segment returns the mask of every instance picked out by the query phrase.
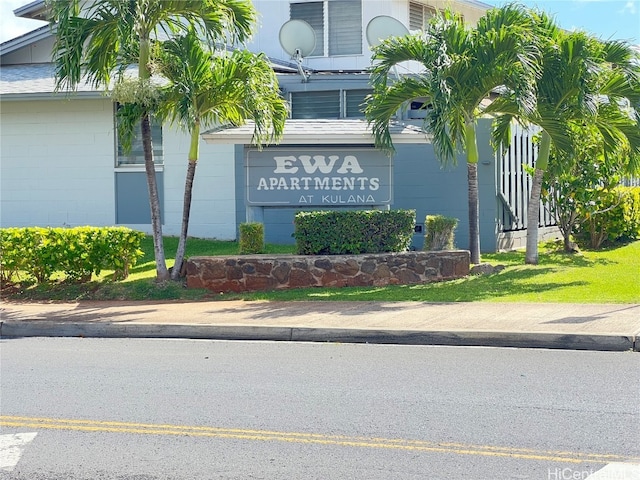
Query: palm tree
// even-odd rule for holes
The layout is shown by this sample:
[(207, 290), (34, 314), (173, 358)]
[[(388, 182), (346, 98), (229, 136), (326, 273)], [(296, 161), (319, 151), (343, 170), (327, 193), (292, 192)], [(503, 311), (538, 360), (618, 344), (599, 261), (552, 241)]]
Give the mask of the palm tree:
[(538, 264), (538, 235), (540, 200), (543, 177), (549, 165), (551, 146), (559, 153), (555, 158), (572, 159), (576, 151), (571, 134), (571, 125), (594, 125), (602, 140), (605, 155), (619, 155), (621, 146), (630, 153), (620, 158), (637, 163), (640, 159), (640, 67), (637, 56), (629, 45), (621, 41), (601, 41), (583, 32), (563, 32), (545, 13), (531, 12), (537, 17), (534, 40), (540, 45), (542, 53), (542, 74), (536, 79), (537, 109), (529, 114), (518, 114), (513, 99), (508, 95), (503, 96), (491, 105), (490, 109), (503, 114), (497, 119), (493, 143), (506, 145), (510, 142), (509, 126), (514, 119), (541, 127), (539, 150), (535, 166), (527, 212), (527, 235), (525, 264)]
[[(374, 49), (371, 76), (373, 91), (366, 102), (365, 113), (373, 131), (376, 145), (389, 152), (393, 150), (389, 129), (389, 121), (406, 102), (417, 97), (427, 97), (429, 105), (423, 127), (431, 136), (436, 155), (444, 163), (455, 162), (458, 150), (466, 151), (468, 186), (470, 254), (472, 263), (480, 264), (480, 244), (477, 169), (479, 158), (476, 135), (476, 120), (483, 115), (484, 103), (495, 96), (497, 89), (504, 89), (512, 93), (522, 111), (531, 112), (535, 107), (533, 88), (536, 63), (536, 51), (527, 40), (531, 20), (522, 6), (508, 5), (502, 8), (489, 10), (479, 21), (475, 29), (465, 26), (462, 17), (447, 10), (435, 16), (423, 33), (387, 40)], [(424, 69), (421, 73), (395, 80), (389, 74), (396, 65), (406, 61), (418, 61)]]
[(259, 145), (265, 142), (277, 141), (281, 138), (287, 113), (286, 101), (280, 96), (276, 77), (265, 54), (254, 54), (245, 50), (237, 50), (215, 54), (203, 44), (193, 29), (185, 35), (177, 37), (163, 43), (158, 62), (158, 73), (169, 82), (161, 90), (160, 116), (177, 123), (190, 134), (191, 140), (187, 166), (181, 231), (171, 278), (176, 280), (180, 277), (186, 246), (194, 177), (199, 154), (200, 129), (206, 125), (244, 124), (248, 118), (254, 121), (253, 143)]
[(250, 0), (48, 0), (52, 19), (57, 25), (57, 35), (53, 50), (56, 67), (56, 89), (74, 90), (83, 79), (98, 88), (109, 88), (112, 77), (122, 79), (126, 69), (132, 65), (138, 65), (138, 86), (129, 100), (134, 106), (127, 113), (137, 115), (140, 121), (146, 173), (149, 194), (157, 280), (162, 281), (169, 279), (162, 240), (162, 226), (151, 139), (150, 118), (156, 100), (150, 80), (151, 74), (150, 65), (154, 62), (152, 45), (163, 37), (170, 37), (176, 33), (194, 26), (209, 42), (224, 41), (244, 41), (250, 34), (257, 15)]

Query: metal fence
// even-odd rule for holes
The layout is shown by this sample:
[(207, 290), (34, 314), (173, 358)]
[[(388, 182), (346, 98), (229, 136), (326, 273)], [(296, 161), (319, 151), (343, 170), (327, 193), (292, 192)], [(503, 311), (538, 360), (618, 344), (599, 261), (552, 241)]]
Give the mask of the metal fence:
[[(496, 152), (497, 166), (497, 178), (499, 206), (498, 211), (498, 220), (500, 224), (500, 230), (504, 232), (526, 230), (527, 224), (527, 207), (531, 189), (532, 177), (524, 168), (534, 166), (538, 153), (538, 146), (533, 142), (533, 138), (540, 130), (536, 128), (527, 128), (514, 124), (512, 128), (512, 141), (506, 152)], [(548, 227), (557, 225), (549, 203), (541, 201), (540, 208), (539, 227)], [(622, 186), (640, 187), (640, 177), (629, 177), (622, 180)]]

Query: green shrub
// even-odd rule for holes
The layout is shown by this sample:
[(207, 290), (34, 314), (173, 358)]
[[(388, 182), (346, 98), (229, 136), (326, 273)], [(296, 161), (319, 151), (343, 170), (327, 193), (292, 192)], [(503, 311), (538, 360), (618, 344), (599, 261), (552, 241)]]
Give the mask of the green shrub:
[(590, 206), (580, 211), (579, 226), (576, 230), (576, 238), (580, 244), (587, 244), (592, 248), (598, 248), (606, 241), (612, 242), (628, 240), (634, 240), (640, 238), (640, 187), (624, 187), (620, 186), (611, 191), (602, 192)]
[(144, 237), (143, 233), (120, 227), (98, 228), (94, 227), (52, 228), (29, 227), (0, 229), (0, 279), (4, 282), (18, 279), (20, 274), (29, 279), (34, 279), (40, 283), (49, 281), (54, 272), (63, 272), (67, 281), (84, 282), (91, 280), (92, 273), (98, 274), (103, 270), (114, 270), (114, 279), (127, 278), (130, 268), (143, 253), (140, 248), (141, 241)]
[(425, 230), (426, 228), (424, 250), (450, 250), (454, 248), (454, 232), (458, 223), (458, 219), (441, 215), (427, 215), (425, 222)]
[(239, 224), (239, 254), (253, 254), (262, 253), (264, 250), (264, 224), (257, 222), (248, 222)]
[(55, 271), (60, 263), (60, 253), (64, 245), (63, 241), (54, 234), (53, 229), (36, 227), (32, 228), (23, 228), (18, 230), (12, 238), (14, 242), (22, 243), (21, 245), (15, 244), (8, 244), (3, 247), (3, 258), (0, 263), (4, 263), (5, 256), (9, 262), (17, 260), (8, 260), (12, 257), (21, 256), (20, 262), (21, 266), (20, 271), (24, 271), (29, 278), (33, 278), (39, 282), (44, 282), (48, 281)]
[(9, 281), (18, 279), (20, 272), (24, 272), (27, 276), (31, 277), (35, 276), (33, 261), (34, 254), (37, 247), (40, 242), (39, 230), (34, 228), (30, 229), (20, 228), (4, 228), (0, 230), (0, 279), (3, 284)]
[(298, 253), (307, 255), (326, 254), (330, 255), (393, 252), (405, 251), (409, 247), (415, 226), (415, 210), (392, 210), (342, 211), (334, 210), (332, 211), (300, 212), (295, 216), (294, 223), (295, 228), (294, 235)]
[(98, 274), (100, 273), (101, 259), (95, 259), (94, 250), (100, 250), (95, 235), (98, 231), (89, 227), (80, 227), (72, 229), (56, 229), (51, 231), (52, 236), (58, 239), (64, 247), (60, 249), (57, 270), (62, 270), (68, 280), (76, 282), (85, 282), (90, 280), (94, 271)]
[(92, 257), (97, 264), (102, 258), (102, 269), (109, 270), (114, 270), (114, 280), (128, 278), (130, 267), (134, 266), (144, 253), (141, 249), (141, 243), (145, 236), (143, 232), (136, 231), (123, 227), (111, 227), (109, 228), (100, 228), (94, 240), (94, 247), (92, 251)]

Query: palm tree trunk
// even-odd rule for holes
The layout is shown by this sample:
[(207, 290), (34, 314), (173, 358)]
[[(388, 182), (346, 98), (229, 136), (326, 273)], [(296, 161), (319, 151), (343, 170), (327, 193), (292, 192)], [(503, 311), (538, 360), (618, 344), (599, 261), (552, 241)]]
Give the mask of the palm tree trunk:
[(152, 233), (154, 245), (154, 253), (156, 264), (157, 281), (165, 281), (169, 279), (169, 273), (166, 264), (164, 252), (159, 198), (153, 158), (153, 152), (149, 114), (147, 113), (141, 118), (141, 129), (144, 153), (146, 178), (148, 189), (151, 215)]
[[(155, 170), (149, 112), (145, 112), (141, 120), (141, 130), (142, 136), (146, 175), (149, 197), (153, 240), (154, 246), (154, 254), (156, 265), (156, 280), (159, 282), (165, 281), (169, 279), (169, 272), (167, 268), (163, 245), (162, 224), (157, 184)], [(150, 77), (149, 65), (150, 43), (146, 35), (142, 34), (140, 38), (140, 47), (138, 71), (139, 78), (147, 81)]]
[(197, 120), (191, 132), (191, 142), (188, 165), (186, 176), (183, 205), (183, 212), (180, 236), (175, 258), (175, 262), (171, 274), (171, 279), (176, 280), (180, 279), (185, 255), (189, 221), (190, 217), (190, 209), (192, 201), (192, 195), (193, 185), (199, 152), (199, 138), (200, 126)]
[(480, 251), (479, 218), (479, 204), (478, 191), (477, 168), (477, 163), (467, 163), (468, 177), (468, 197), (469, 219), (469, 240), (470, 260), (472, 264), (481, 264)]
[(478, 184), (478, 180), (477, 176), (479, 155), (477, 145), (475, 125), (473, 121), (466, 122), (465, 143), (467, 156), (468, 184), (468, 209), (469, 231), (469, 240), (470, 260), (472, 264), (481, 264), (480, 251), (479, 207)]
[(183, 212), (181, 230), (173, 268), (171, 274), (171, 280), (178, 280), (181, 276), (182, 269), (185, 256), (191, 203), (192, 195), (192, 189), (197, 163), (192, 161), (189, 161), (186, 175), (183, 208)]
[(548, 133), (543, 130), (541, 136), (541, 140), (539, 152), (535, 167), (527, 213), (527, 232), (526, 245), (525, 264), (538, 265), (538, 242), (539, 220), (541, 193), (544, 173), (548, 166), (548, 162), (550, 151), (550, 145), (551, 139)]
[(538, 264), (538, 241), (539, 221), (540, 203), (542, 180), (545, 171), (536, 168), (534, 173), (529, 201), (527, 211), (527, 227), (526, 248), (525, 263), (534, 265)]

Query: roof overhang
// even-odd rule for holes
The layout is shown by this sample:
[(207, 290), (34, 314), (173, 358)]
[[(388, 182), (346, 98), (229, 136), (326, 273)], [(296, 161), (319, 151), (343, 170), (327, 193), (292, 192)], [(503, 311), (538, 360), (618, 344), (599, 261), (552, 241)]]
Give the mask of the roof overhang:
[(0, 56), (7, 54), (30, 45), (35, 42), (41, 41), (53, 36), (57, 30), (57, 26), (48, 24), (46, 24), (22, 35), (6, 41), (0, 44)]
[[(371, 129), (365, 120), (357, 119), (288, 119), (285, 124), (283, 136), (279, 143), (283, 145), (327, 145), (331, 144), (356, 145), (374, 145), (374, 139)], [(239, 127), (217, 128), (203, 133), (202, 137), (208, 144), (234, 144), (253, 145), (254, 122), (250, 121), (245, 124)], [(394, 144), (407, 143), (413, 144), (430, 143), (430, 139), (424, 131), (417, 126), (391, 121), (390, 128), (391, 137)]]
[(68, 101), (71, 99), (108, 99), (109, 97), (105, 96), (104, 93), (93, 91), (86, 92), (80, 91), (82, 92), (42, 92), (28, 93), (6, 94), (0, 94), (0, 101), (3, 102), (28, 101), (37, 101), (44, 100), (48, 101), (53, 100), (61, 100)]
[(48, 11), (45, 0), (36, 0), (14, 10), (13, 12), (16, 17), (47, 21), (49, 16)]

